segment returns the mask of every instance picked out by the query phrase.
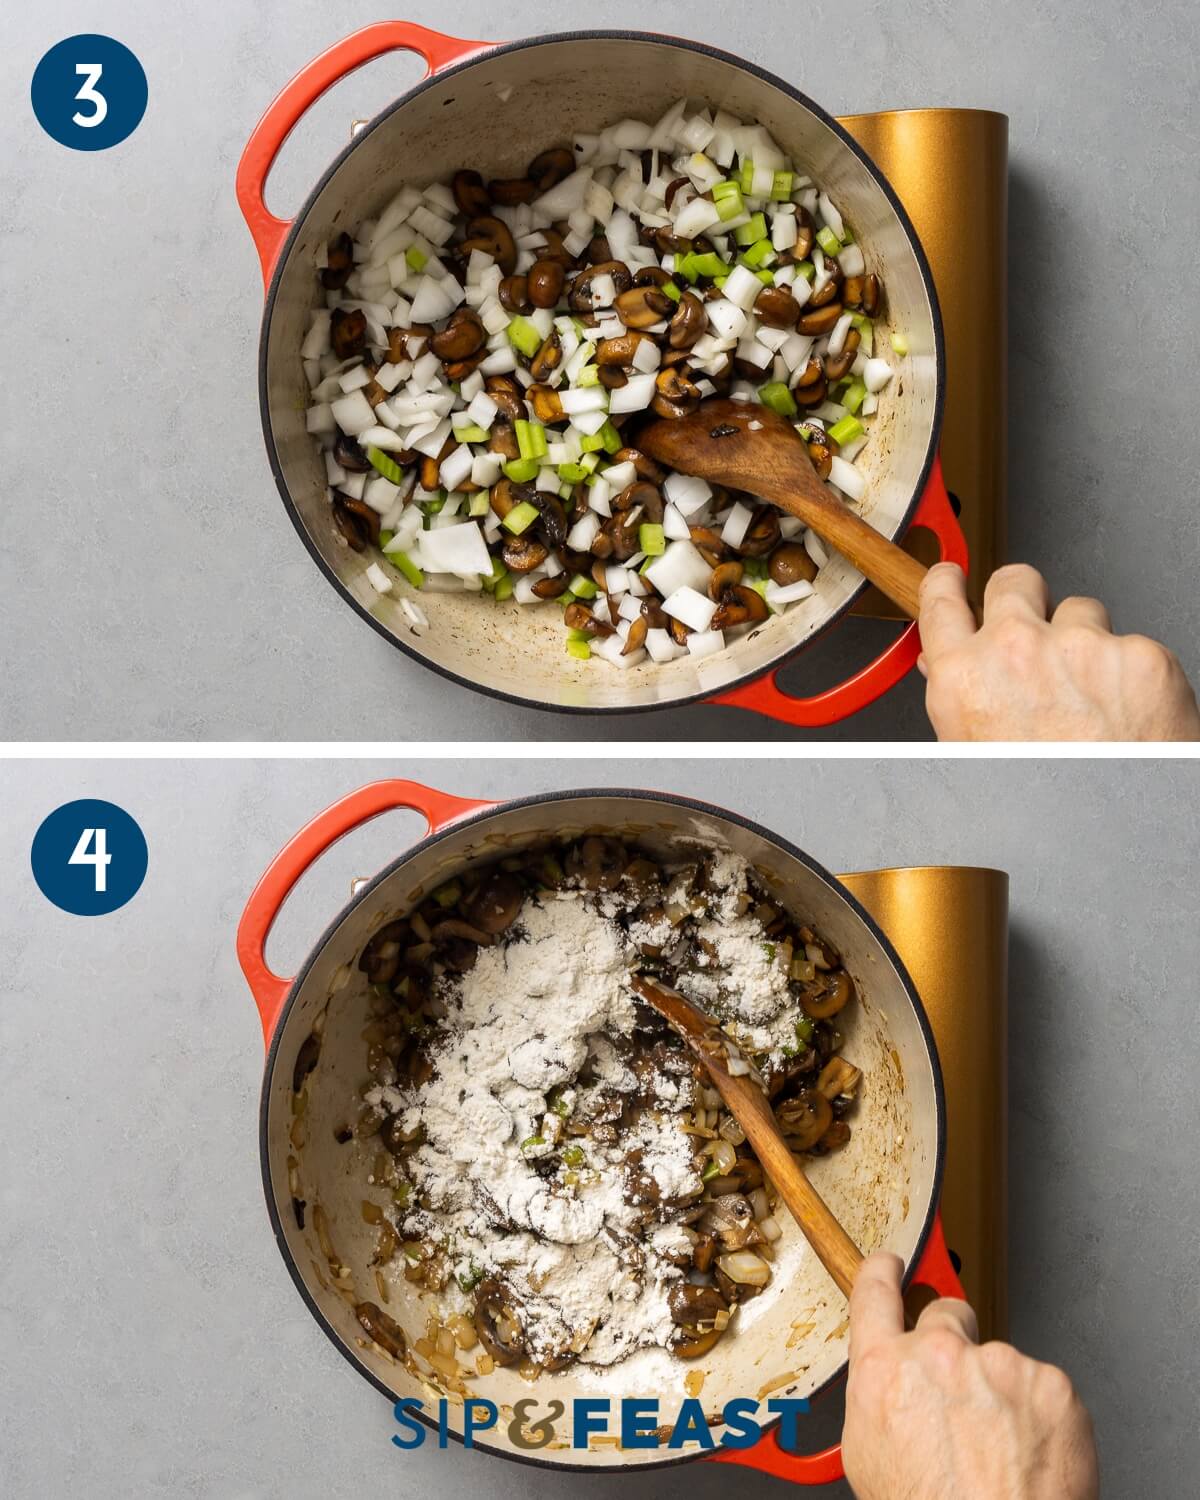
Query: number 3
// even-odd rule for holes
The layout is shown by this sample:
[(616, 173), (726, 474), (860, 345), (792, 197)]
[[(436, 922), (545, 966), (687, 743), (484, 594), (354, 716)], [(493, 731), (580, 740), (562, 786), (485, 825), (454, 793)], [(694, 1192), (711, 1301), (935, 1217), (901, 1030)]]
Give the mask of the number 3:
[[(107, 867), (111, 862), (112, 856), (107, 852), (106, 841), (106, 828), (84, 828), (68, 861), (72, 865), (93, 865), (95, 874), (95, 891), (101, 893), (106, 891)], [(93, 845), (92, 852), (88, 852), (88, 843)]]
[(96, 91), (96, 86), (102, 75), (102, 64), (79, 63), (75, 69), (77, 75), (86, 76), (86, 80), (75, 96), (76, 100), (86, 102), (94, 106), (93, 114), (85, 115), (77, 111), (72, 117), (73, 123), (80, 127), (91, 128), (100, 125), (108, 114), (108, 103), (104, 96)]

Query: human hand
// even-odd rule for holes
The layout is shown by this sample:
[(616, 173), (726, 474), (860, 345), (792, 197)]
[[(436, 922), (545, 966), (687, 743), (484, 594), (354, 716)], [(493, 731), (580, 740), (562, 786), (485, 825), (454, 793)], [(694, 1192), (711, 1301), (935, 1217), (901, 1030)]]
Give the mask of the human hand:
[(913, 1332), (905, 1333), (901, 1291), (902, 1263), (897, 1256), (878, 1251), (862, 1263), (850, 1302), (850, 1355), (842, 1449), (846, 1475), (858, 1500), (1096, 1500), (1098, 1473), (1091, 1421), (1062, 1370), (1025, 1357), (1006, 1343), (978, 1345), (975, 1315), (966, 1303), (943, 1299), (924, 1308)]
[(982, 626), (978, 626), (966, 598), (964, 574), (954, 563), (931, 567), (920, 590), (922, 652), (919, 667), (927, 679), (926, 708), (939, 740), (1200, 740), (1200, 712), (1193, 692), (1173, 653), (1145, 636), (1114, 636), (1106, 608), (1096, 600), (1075, 597), (1063, 601), (1051, 614), (1046, 582), (1031, 566), (1013, 565), (999, 569), (986, 585)]

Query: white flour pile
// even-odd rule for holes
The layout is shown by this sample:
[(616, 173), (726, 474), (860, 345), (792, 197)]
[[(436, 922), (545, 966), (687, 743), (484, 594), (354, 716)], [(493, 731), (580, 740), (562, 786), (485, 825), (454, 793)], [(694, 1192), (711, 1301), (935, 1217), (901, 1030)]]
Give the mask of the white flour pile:
[[(403, 1117), (405, 1130), (424, 1125), (425, 1141), (404, 1164), (422, 1204), (400, 1219), (403, 1236), (445, 1246), (455, 1276), (442, 1294), (445, 1312), (472, 1310), (474, 1300), (454, 1283), (473, 1285), (482, 1274), (500, 1274), (519, 1298), (529, 1354), (549, 1358), (569, 1347), (586, 1363), (608, 1365), (639, 1348), (668, 1345), (674, 1332), (666, 1295), (690, 1249), (689, 1235), (676, 1223), (646, 1224), (646, 1202), (628, 1202), (627, 1155), (640, 1149), (638, 1173), (665, 1216), (701, 1190), (692, 1137), (682, 1131), (695, 1101), (691, 1073), (654, 1073), (654, 1102), (614, 1144), (568, 1134), (563, 1142), (581, 1149), (586, 1162), (573, 1172), (561, 1161), (551, 1176), (537, 1170), (538, 1162), (557, 1154), (563, 1111), (587, 1118), (600, 1099), (632, 1094), (640, 1083), (613, 1042), (634, 1032), (636, 1002), (627, 980), (643, 942), (663, 946), (665, 954), (683, 941), (670, 923), (635, 923), (628, 934), (615, 919), (630, 903), (621, 893), (598, 896), (565, 889), (525, 901), (513, 930), (494, 946), (480, 949), (473, 967), (447, 991), (446, 1035), (427, 1053), (435, 1075), (415, 1091), (382, 1086), (368, 1091), (367, 1100)], [(781, 967), (768, 962), (761, 923), (737, 911), (745, 902), (747, 867), (733, 855), (719, 855), (713, 868), (710, 913), (685, 924), (717, 953), (701, 974), (689, 973), (685, 985), (699, 1000), (761, 1038), (764, 1050), (795, 1039), (796, 1006)], [(578, 1079), (588, 1062), (590, 1081)]]

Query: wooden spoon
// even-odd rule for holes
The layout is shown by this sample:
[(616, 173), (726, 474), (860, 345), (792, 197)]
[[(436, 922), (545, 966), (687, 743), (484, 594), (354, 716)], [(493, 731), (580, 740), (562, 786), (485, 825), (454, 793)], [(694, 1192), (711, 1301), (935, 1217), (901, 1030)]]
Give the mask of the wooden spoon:
[(801, 520), (839, 552), (911, 618), (918, 618), (918, 592), (927, 569), (834, 497), (816, 474), (802, 439), (788, 420), (763, 405), (720, 399), (704, 401), (694, 413), (679, 419), (661, 419), (643, 429), (636, 442), (647, 455), (675, 470), (764, 498)]
[(738, 1055), (736, 1046), (718, 1025), (682, 994), (640, 974), (630, 979), (637, 993), (681, 1034), (692, 1052), (701, 1059), (728, 1109), (742, 1128), (759, 1161), (832, 1279), (848, 1298), (863, 1256), (851, 1238), (809, 1181), (779, 1129), (768, 1098), (751, 1073), (736, 1074), (729, 1071), (730, 1060)]

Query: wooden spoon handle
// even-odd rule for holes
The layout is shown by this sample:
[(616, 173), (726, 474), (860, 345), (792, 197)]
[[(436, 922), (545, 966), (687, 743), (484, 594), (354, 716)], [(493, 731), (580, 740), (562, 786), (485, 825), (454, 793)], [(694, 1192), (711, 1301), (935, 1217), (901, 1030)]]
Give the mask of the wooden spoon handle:
[(824, 1266), (841, 1291), (849, 1298), (863, 1255), (788, 1150), (776, 1148), (775, 1141), (769, 1153), (751, 1139), (761, 1164)]
[[(919, 590), (928, 569), (866, 522), (855, 512), (828, 495), (815, 495), (805, 488), (802, 501), (805, 518), (817, 533), (849, 561), (912, 619), (919, 617)], [(797, 510), (797, 506), (788, 504), (788, 495), (778, 491), (763, 495), (786, 509)]]

